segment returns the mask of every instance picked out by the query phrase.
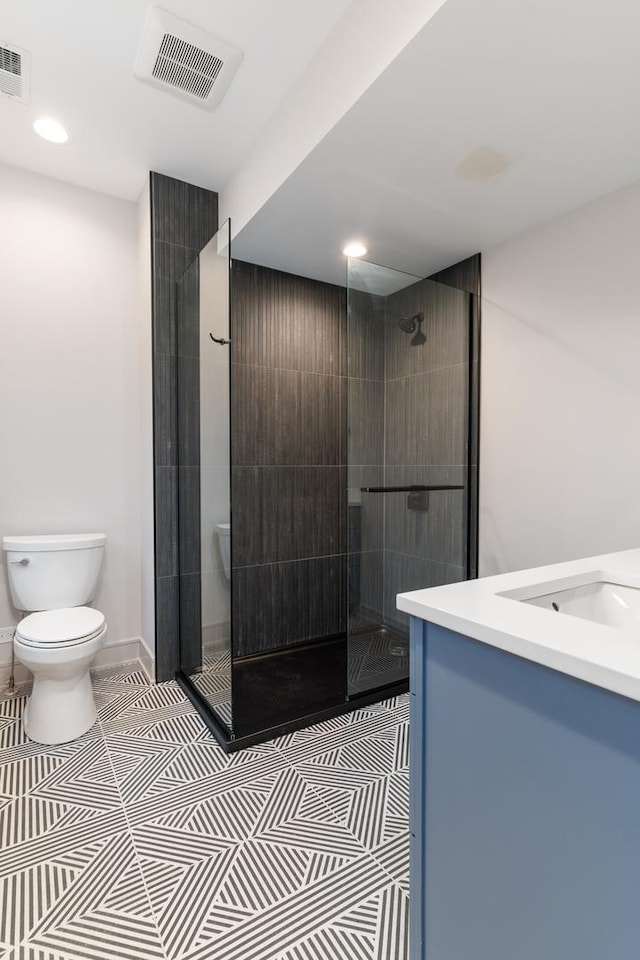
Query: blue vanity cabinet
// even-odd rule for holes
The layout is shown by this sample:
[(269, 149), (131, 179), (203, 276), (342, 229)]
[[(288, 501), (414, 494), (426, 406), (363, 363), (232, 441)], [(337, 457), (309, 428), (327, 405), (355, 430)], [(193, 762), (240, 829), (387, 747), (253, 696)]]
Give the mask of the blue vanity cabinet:
[(411, 619), (411, 895), (410, 960), (637, 960), (640, 956), (640, 704), (422, 620)]

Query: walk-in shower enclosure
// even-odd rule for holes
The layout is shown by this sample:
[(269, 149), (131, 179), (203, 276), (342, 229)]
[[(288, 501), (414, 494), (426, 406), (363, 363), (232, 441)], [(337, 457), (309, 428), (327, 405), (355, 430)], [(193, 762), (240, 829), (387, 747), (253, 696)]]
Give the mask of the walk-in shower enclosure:
[(477, 513), (477, 363), (479, 336), (479, 256), (427, 280), (357, 260), (348, 260), (345, 286), (328, 284), (231, 259), (229, 224), (224, 225), (176, 285), (177, 339), (183, 361), (178, 363), (180, 581), (189, 587), (180, 597), (180, 682), (226, 748), (234, 749), (407, 689), (409, 625), (394, 606), (397, 592), (475, 576)]

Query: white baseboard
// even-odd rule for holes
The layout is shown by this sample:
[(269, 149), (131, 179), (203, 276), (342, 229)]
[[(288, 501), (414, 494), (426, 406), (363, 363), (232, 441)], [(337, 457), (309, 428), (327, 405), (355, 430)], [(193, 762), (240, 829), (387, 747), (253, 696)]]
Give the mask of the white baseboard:
[(105, 645), (98, 653), (92, 666), (97, 668), (111, 666), (132, 661), (140, 661), (140, 641), (137, 637), (136, 639), (126, 639), (110, 644)]
[(154, 684), (156, 678), (155, 663), (155, 659), (153, 655), (142, 637), (139, 642), (139, 658), (143, 671), (146, 675), (149, 683)]
[[(93, 663), (92, 668), (108, 667), (134, 661), (140, 662), (151, 683), (154, 682), (155, 671), (147, 669), (147, 665), (143, 659), (145, 653), (153, 666), (153, 660), (150, 656), (149, 652), (140, 639), (126, 639), (106, 645), (99, 651)], [(0, 692), (8, 680), (11, 674), (11, 651), (12, 643), (0, 643)], [(14, 674), (15, 684), (30, 682), (32, 678), (31, 672), (22, 664), (16, 660)]]
[[(30, 683), (32, 679), (32, 675), (30, 671), (20, 663), (16, 661), (14, 673), (14, 684), (21, 685), (26, 683)], [(0, 666), (0, 694), (4, 693), (4, 689), (10, 678), (11, 674), (11, 667), (10, 663), (4, 664), (3, 662)]]

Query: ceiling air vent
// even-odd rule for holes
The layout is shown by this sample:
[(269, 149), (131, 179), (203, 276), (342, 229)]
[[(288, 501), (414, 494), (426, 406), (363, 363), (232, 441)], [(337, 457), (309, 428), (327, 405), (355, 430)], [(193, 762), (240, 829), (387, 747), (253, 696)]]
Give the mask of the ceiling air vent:
[(157, 88), (207, 110), (212, 110), (219, 104), (242, 59), (242, 52), (223, 41), (157, 7), (152, 7), (149, 12), (134, 71), (136, 77)]
[(28, 103), (30, 94), (29, 79), (29, 53), (25, 50), (0, 40), (0, 95), (17, 102)]

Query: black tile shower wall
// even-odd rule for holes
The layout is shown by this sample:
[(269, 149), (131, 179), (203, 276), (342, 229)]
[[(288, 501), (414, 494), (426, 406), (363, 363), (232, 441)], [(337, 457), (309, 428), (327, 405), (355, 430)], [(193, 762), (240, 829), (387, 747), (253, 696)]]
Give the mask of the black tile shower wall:
[(152, 227), (153, 239), (193, 250), (199, 253), (216, 231), (218, 226), (218, 194), (214, 192), (165, 175), (151, 172)]
[[(385, 621), (406, 628), (408, 624), (395, 607), (395, 595), (416, 585), (429, 586), (464, 579), (473, 568), (471, 539), (467, 536), (468, 524), (474, 523), (477, 483), (469, 459), (472, 455), (472, 439), (477, 409), (472, 409), (470, 370), (473, 365), (471, 313), (479, 298), (471, 293), (479, 290), (479, 257), (474, 257), (388, 297), (385, 327), (385, 485), (394, 486), (417, 484), (461, 484), (464, 490), (430, 492), (428, 510), (408, 510), (407, 494), (390, 494), (385, 498), (383, 563)], [(398, 326), (399, 317), (421, 315), (425, 342), (418, 344)]]
[(385, 297), (357, 290), (352, 288), (349, 292), (349, 375), (353, 378), (380, 381), (384, 381), (384, 347)]
[(386, 431), (386, 466), (409, 466), (464, 465), (467, 458), (467, 438), (466, 423), (468, 400), (468, 363), (462, 362), (436, 370), (391, 380), (386, 384), (385, 405)]
[[(413, 376), (468, 361), (468, 294), (457, 289), (425, 279), (389, 296), (387, 300), (387, 317), (385, 325), (385, 382)], [(419, 314), (424, 318), (421, 329), (427, 339), (422, 345), (415, 344), (411, 335), (402, 331), (398, 322), (400, 317), (414, 317)]]
[(364, 494), (360, 492), (362, 487), (383, 485), (385, 454), (385, 297), (350, 288), (349, 295), (349, 383), (348, 387), (349, 433), (348, 449), (349, 457), (350, 518), (349, 543), (349, 614), (356, 629), (364, 622), (381, 620), (383, 615), (382, 565), (384, 498), (378, 494)]
[[(272, 367), (250, 365), (250, 371), (235, 366), (232, 385), (233, 397), (233, 408), (245, 429), (237, 431), (234, 444), (234, 464), (238, 467), (250, 466), (339, 465), (344, 462), (343, 446), (345, 410), (345, 394), (343, 377), (324, 374), (311, 374), (302, 371)], [(249, 412), (251, 419), (250, 429), (246, 429)], [(234, 348), (235, 358), (240, 348)]]
[(344, 631), (346, 611), (346, 394), (345, 289), (235, 260), (232, 269), (232, 506), (233, 516), (232, 637), (234, 657), (245, 657), (323, 638)]
[(234, 360), (243, 364), (344, 377), (346, 363), (345, 340), (345, 289), (337, 286), (234, 260), (232, 274)]
[(312, 466), (261, 466), (232, 468), (232, 493), (234, 508), (233, 549), (235, 566), (244, 567), (259, 564), (333, 556), (345, 552), (346, 494), (346, 467), (316, 465)]
[(430, 280), (462, 290), (479, 297), (481, 293), (481, 254), (479, 253), (446, 268), (430, 276)]
[(199, 465), (199, 413), (197, 311), (197, 263), (182, 289), (182, 295), (192, 302), (193, 310), (181, 309), (182, 325), (178, 328), (176, 282), (196, 260), (199, 253), (217, 229), (218, 203), (217, 193), (156, 173), (150, 173), (152, 267), (153, 393), (155, 489), (156, 667), (158, 681), (172, 678), (179, 666), (179, 646), (181, 638), (186, 650), (196, 650), (199, 630), (199, 578), (194, 575), (198, 570), (199, 545), (198, 470), (192, 470)]
[(469, 322), (470, 331), (469, 420), (468, 499), (467, 515), (468, 519), (468, 572), (472, 578), (477, 576), (479, 488), (479, 431), (480, 409), (480, 363), (482, 295), (481, 255), (479, 253), (433, 275), (430, 279), (471, 293)]
[(294, 645), (343, 633), (345, 625), (346, 587), (346, 556), (338, 555), (307, 560), (262, 564), (233, 568), (232, 587), (233, 645), (235, 657), (268, 652)]

